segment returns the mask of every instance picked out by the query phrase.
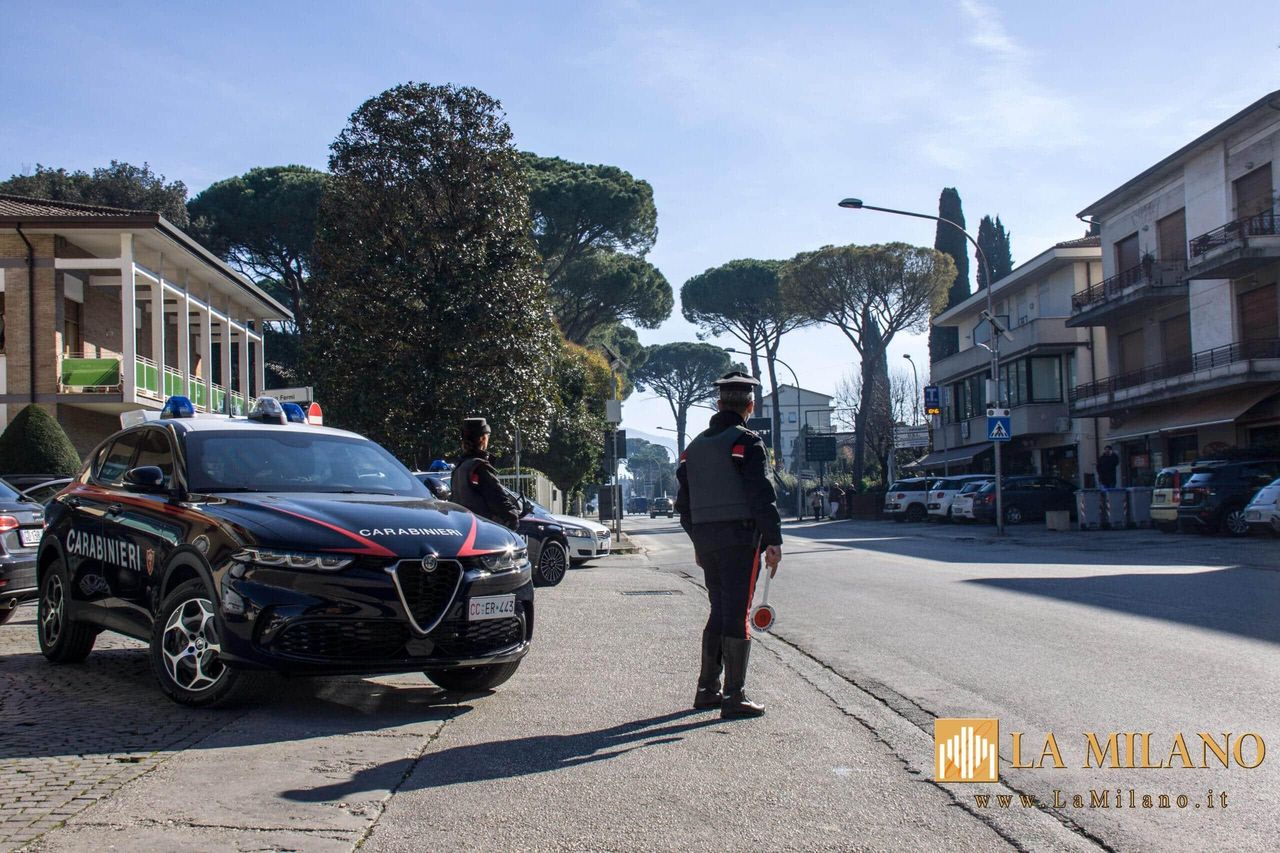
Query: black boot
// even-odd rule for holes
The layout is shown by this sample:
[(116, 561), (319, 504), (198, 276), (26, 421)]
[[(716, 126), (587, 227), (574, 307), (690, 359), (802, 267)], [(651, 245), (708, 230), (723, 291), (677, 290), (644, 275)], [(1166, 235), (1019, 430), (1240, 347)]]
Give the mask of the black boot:
[(725, 636), (722, 640), (725, 675), (724, 693), (721, 708), (721, 718), (727, 719), (753, 717), (759, 717), (765, 713), (764, 706), (753, 702), (747, 697), (744, 688), (750, 650), (751, 640)]
[(693, 707), (698, 710), (720, 706), (722, 701), (720, 678), (722, 670), (722, 636), (705, 630), (702, 635), (701, 656), (701, 667)]

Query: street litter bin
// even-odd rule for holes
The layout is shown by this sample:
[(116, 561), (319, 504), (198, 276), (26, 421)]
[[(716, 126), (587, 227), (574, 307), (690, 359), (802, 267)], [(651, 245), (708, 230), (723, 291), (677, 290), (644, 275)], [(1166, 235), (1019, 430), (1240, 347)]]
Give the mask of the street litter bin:
[(1127, 489), (1128, 496), (1130, 522), (1137, 527), (1152, 527), (1151, 507), (1153, 492), (1153, 487), (1131, 487)]
[(1124, 529), (1128, 527), (1129, 520), (1128, 509), (1128, 491), (1123, 488), (1111, 488), (1103, 490), (1103, 524), (1110, 529)]
[(1050, 510), (1045, 513), (1047, 531), (1061, 531), (1065, 532), (1070, 530), (1070, 514), (1069, 510)]
[(1102, 518), (1102, 494), (1100, 490), (1094, 489), (1081, 489), (1076, 491), (1077, 503), (1077, 519), (1080, 530), (1095, 530), (1101, 528)]

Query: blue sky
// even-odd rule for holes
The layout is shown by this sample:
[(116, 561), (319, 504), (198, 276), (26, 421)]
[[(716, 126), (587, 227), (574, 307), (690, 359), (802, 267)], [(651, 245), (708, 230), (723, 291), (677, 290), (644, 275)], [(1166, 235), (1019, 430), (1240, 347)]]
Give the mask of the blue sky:
[[(654, 184), (660, 237), (651, 257), (676, 288), (697, 272), (737, 257), (784, 258), (828, 243), (934, 240), (928, 223), (835, 207), (848, 194), (882, 205), (934, 212), (941, 187), (958, 186), (971, 226), (985, 213), (999, 214), (1011, 230), (1015, 262), (1029, 259), (1053, 242), (1082, 235), (1075, 211), (1270, 90), (1280, 81), (1280, 22), (1274, 2), (1008, 2), (939, 0), (902, 4), (860, 2), (728, 3), (441, 3), (221, 2), (217, 4), (81, 3), (5, 4), (6, 32), (26, 34), (0, 48), (0, 176), (31, 169), (36, 164), (88, 169), (114, 159), (144, 162), (195, 191), (250, 167), (295, 162), (324, 168), (329, 144), (360, 101), (404, 80), (476, 85), (502, 101), (520, 148), (576, 160), (617, 164)], [(833, 329), (797, 333), (781, 350), (806, 386), (829, 393), (856, 362), (851, 346)], [(636, 395), (626, 406), (626, 425), (647, 431), (673, 423), (664, 403)], [(647, 343), (693, 338), (678, 312), (666, 326), (641, 335)], [(923, 369), (928, 362), (923, 337), (894, 343), (892, 364), (909, 351)]]

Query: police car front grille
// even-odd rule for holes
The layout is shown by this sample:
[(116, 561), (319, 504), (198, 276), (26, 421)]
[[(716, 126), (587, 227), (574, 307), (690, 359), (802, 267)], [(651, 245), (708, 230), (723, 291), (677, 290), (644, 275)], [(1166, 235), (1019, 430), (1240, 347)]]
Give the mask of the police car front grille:
[(491, 654), (515, 646), (523, 640), (524, 632), (522, 621), (518, 618), (485, 620), (474, 622), (447, 622), (440, 625), (432, 635), (437, 656), (459, 658), (468, 658)]
[(273, 643), (275, 650), (290, 656), (333, 660), (340, 659), (358, 659), (363, 660), (398, 657), (409, 638), (409, 630), (405, 625), (389, 621), (334, 620), (330, 621), (306, 621), (289, 625)]
[(394, 567), (393, 573), (398, 593), (416, 631), (423, 634), (430, 632), (443, 617), (454, 599), (464, 571), (462, 564), (454, 560), (441, 560), (433, 572), (425, 572), (419, 560), (403, 560)]

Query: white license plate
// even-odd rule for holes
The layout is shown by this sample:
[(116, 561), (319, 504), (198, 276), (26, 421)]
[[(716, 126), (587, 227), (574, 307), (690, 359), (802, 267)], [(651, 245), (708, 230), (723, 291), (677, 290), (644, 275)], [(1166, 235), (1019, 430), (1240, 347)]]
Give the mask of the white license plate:
[(43, 533), (43, 529), (19, 529), (19, 537), (21, 545), (25, 547), (34, 547), (38, 546), (41, 540)]
[(1246, 517), (1247, 521), (1257, 521), (1261, 520), (1261, 515), (1260, 511), (1253, 510), (1255, 511), (1248, 511)]
[(502, 595), (471, 598), (468, 604), (468, 621), (477, 621), (504, 618), (509, 618), (515, 616), (515, 594), (510, 594)]

